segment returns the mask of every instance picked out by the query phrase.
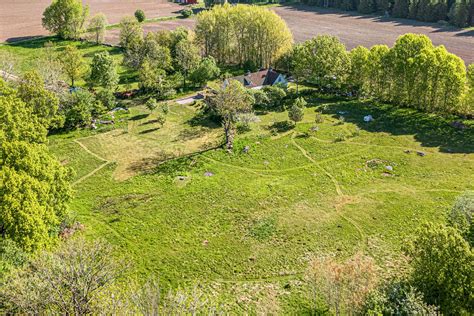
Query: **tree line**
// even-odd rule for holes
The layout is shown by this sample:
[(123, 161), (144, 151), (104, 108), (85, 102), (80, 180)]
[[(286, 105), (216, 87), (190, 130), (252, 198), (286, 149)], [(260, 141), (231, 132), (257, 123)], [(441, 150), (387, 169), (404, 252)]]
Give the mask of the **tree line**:
[(406, 18), (429, 22), (437, 22), (442, 20), (447, 21), (452, 24), (459, 27), (464, 27), (474, 25), (474, 1), (472, 0), (375, 0), (303, 0), (302, 3), (310, 5), (315, 5), (321, 7), (330, 7), (348, 11), (352, 11), (356, 10), (361, 13), (366, 14), (376, 13), (385, 14), (399, 18)]
[(424, 35), (406, 34), (399, 37), (392, 49), (385, 45), (376, 45), (369, 49), (360, 46), (348, 52), (345, 47), (337, 37), (325, 35), (320, 36), (297, 45), (293, 49), (292, 53), (281, 61), (282, 67), (288, 66), (297, 82), (307, 82), (315, 85), (324, 91), (345, 93), (354, 96), (372, 97), (383, 102), (387, 102), (402, 106), (415, 108), (429, 112), (452, 113), (462, 115), (473, 115), (474, 111), (473, 97), (474, 85), (473, 79), (474, 66), (470, 65), (467, 70), (464, 63), (458, 56), (448, 52), (444, 46), (434, 46), (429, 38)]

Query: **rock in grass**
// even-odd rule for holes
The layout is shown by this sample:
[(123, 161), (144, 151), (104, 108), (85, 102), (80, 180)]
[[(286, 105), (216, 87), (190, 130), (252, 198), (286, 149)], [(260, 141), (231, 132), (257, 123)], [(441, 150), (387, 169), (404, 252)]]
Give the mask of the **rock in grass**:
[(421, 151), (417, 151), (417, 155), (423, 157), (427, 154), (426, 153)]
[(393, 167), (389, 165), (388, 165), (384, 167), (386, 168), (385, 169), (389, 171), (393, 171)]
[(243, 150), (243, 153), (248, 153), (250, 149), (250, 147), (249, 146), (245, 146)]
[(212, 177), (214, 174), (211, 172), (208, 171), (204, 173), (204, 176), (207, 177)]

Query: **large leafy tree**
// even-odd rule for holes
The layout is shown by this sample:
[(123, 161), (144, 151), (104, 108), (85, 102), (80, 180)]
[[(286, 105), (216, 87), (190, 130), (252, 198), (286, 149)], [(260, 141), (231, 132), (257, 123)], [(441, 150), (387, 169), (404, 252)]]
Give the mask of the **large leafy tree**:
[(108, 52), (104, 51), (105, 52), (96, 53), (93, 58), (91, 66), (91, 69), (89, 81), (92, 85), (100, 86), (109, 89), (114, 90), (119, 82), (119, 77), (117, 73), (116, 66), (115, 62), (113, 58)]
[(448, 216), (448, 224), (452, 227), (458, 230), (465, 240), (468, 241), (471, 246), (474, 246), (474, 191), (466, 191), (456, 199), (456, 201), (452, 208), (452, 209)]
[(219, 63), (228, 64), (238, 63), (260, 67), (267, 67), (291, 49), (293, 40), (292, 35), (284, 20), (275, 13), (265, 8), (254, 6), (239, 5), (233, 6), (226, 4), (220, 6), (216, 6), (211, 10), (201, 12), (197, 17), (196, 34), (198, 42), (202, 44), (205, 56), (213, 56)]
[(106, 32), (106, 28), (108, 24), (107, 18), (106, 18), (105, 14), (101, 13), (99, 13), (90, 19), (88, 26), (88, 31), (91, 35), (96, 43), (97, 44), (103, 43)]
[[(35, 107), (27, 106), (20, 98), (15, 91), (8, 87), (0, 80), (0, 233), (3, 238), (11, 239), (24, 249), (30, 251), (49, 246), (58, 234), (59, 227), (67, 211), (67, 203), (70, 197), (70, 189), (69, 185), (70, 171), (62, 166), (49, 153), (45, 144), (46, 138), (46, 127), (43, 121), (35, 112)], [(30, 103), (42, 104), (34, 99), (28, 99)]]
[(51, 32), (65, 39), (78, 39), (84, 30), (84, 24), (89, 14), (89, 10), (88, 6), (83, 6), (81, 0), (53, 0), (50, 6), (44, 10), (42, 22), (44, 27)]
[(205, 99), (206, 104), (221, 118), (225, 136), (226, 147), (230, 152), (233, 148), (233, 145), (235, 133), (235, 125), (238, 114), (251, 111), (254, 100), (249, 91), (239, 82), (235, 80), (225, 81), (223, 85), (211, 88)]
[(415, 237), (406, 247), (406, 254), (409, 256), (411, 265), (413, 270), (411, 278), (413, 283), (423, 294), (428, 303), (435, 305), (440, 307), (442, 312), (450, 314), (460, 314), (468, 311), (472, 311), (474, 307), (474, 269), (473, 265), (474, 259), (474, 255), (469, 245), (454, 228), (431, 224), (424, 224), (417, 231)]
[(44, 80), (36, 72), (32, 71), (25, 74), (20, 82), (18, 86), (18, 96), (27, 106), (31, 108), (32, 112), (43, 125), (47, 129), (55, 127), (61, 127), (63, 123), (63, 118), (58, 114), (59, 106), (59, 100), (56, 94), (46, 89), (44, 84)]
[(193, 71), (199, 64), (201, 59), (199, 48), (190, 41), (186, 39), (179, 42), (176, 46), (176, 58), (175, 60), (177, 67), (181, 72), (183, 76), (183, 87), (186, 88), (186, 79), (189, 73)]
[(83, 57), (81, 53), (76, 46), (68, 45), (60, 55), (59, 57), (62, 68), (64, 72), (71, 81), (71, 86), (75, 87), (75, 82), (80, 78), (84, 72), (85, 64)]
[(195, 83), (201, 86), (205, 85), (207, 82), (216, 78), (220, 75), (220, 69), (217, 65), (215, 59), (212, 57), (204, 57), (201, 61), (197, 67), (192, 73), (190, 79)]
[(123, 48), (127, 49), (132, 42), (142, 40), (143, 38), (143, 31), (141, 26), (139, 22), (133, 17), (124, 17), (120, 22), (120, 44)]
[(306, 56), (301, 57), (309, 71), (307, 80), (321, 87), (328, 88), (338, 88), (346, 81), (350, 68), (350, 58), (343, 43), (335, 36), (321, 35), (304, 43), (305, 48), (301, 51)]

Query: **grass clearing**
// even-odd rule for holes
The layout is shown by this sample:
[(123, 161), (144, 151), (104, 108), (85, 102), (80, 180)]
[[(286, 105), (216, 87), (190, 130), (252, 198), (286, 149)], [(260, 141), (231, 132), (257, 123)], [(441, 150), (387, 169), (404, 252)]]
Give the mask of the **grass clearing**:
[[(376, 107), (367, 102), (311, 99), (303, 121), (294, 128), (274, 134), (269, 127), (288, 118), (286, 112), (261, 113), (259, 123), (252, 123), (251, 131), (237, 136), (233, 155), (219, 148), (193, 154), (221, 142), (221, 128), (199, 118), (199, 111), (194, 106), (173, 104), (163, 128), (154, 121), (157, 113), (150, 114), (141, 106), (133, 107), (126, 123), (113, 131), (89, 135), (50, 136), (50, 147), (63, 160), (67, 159), (80, 178), (104, 163), (77, 145), (76, 139), (91, 152), (110, 162), (76, 185), (76, 194), (71, 207), (86, 226), (85, 234), (92, 238), (106, 238), (135, 265), (129, 273), (139, 276), (158, 275), (164, 284), (186, 286), (198, 280), (214, 289), (218, 288), (227, 293), (240, 293), (245, 288), (273, 286), (284, 311), (294, 311), (294, 305), (304, 308), (307, 295), (299, 282), (310, 257), (316, 254), (335, 254), (342, 259), (360, 250), (375, 257), (380, 265), (388, 268), (398, 258), (403, 241), (423, 220), (442, 222), (455, 197), (462, 191), (474, 188), (473, 128), (458, 130), (450, 125), (448, 120), (410, 110), (401, 110), (387, 106)], [(324, 120), (315, 133), (310, 131), (317, 111), (322, 111)], [(369, 113), (375, 117), (375, 122), (365, 123), (361, 118)], [(336, 140), (341, 133), (345, 134), (344, 141)], [(247, 155), (242, 149), (246, 146), (251, 147)], [(181, 156), (162, 163), (167, 158)]]

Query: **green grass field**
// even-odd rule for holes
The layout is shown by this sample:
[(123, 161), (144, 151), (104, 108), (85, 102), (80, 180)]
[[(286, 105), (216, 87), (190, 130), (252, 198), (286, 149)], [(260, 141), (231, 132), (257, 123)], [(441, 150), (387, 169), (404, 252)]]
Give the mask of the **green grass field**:
[[(260, 122), (251, 124), (252, 130), (237, 136), (234, 154), (214, 148), (222, 140), (220, 127), (200, 118), (198, 108), (188, 105), (172, 105), (166, 122), (162, 128), (142, 106), (133, 107), (126, 122), (116, 129), (101, 133), (79, 132), (50, 136), (50, 148), (63, 163), (76, 170), (75, 195), (70, 207), (86, 228), (84, 233), (90, 238), (104, 238), (117, 247), (117, 253), (133, 263), (130, 274), (144, 278), (151, 275), (158, 276), (164, 285), (188, 287), (198, 281), (214, 291), (228, 294), (236, 303), (235, 308), (248, 311), (248, 300), (260, 300), (270, 296), (287, 312), (308, 307), (308, 294), (301, 282), (308, 261), (313, 255), (334, 254), (343, 258), (360, 251), (375, 257), (380, 266), (389, 269), (398, 260), (404, 240), (422, 221), (442, 222), (455, 197), (463, 191), (474, 188), (474, 133), (472, 127), (462, 130), (451, 127), (449, 121), (436, 116), (367, 102), (321, 99), (310, 97), (304, 120), (293, 129), (271, 129), (287, 119), (287, 112), (260, 113)], [(324, 121), (316, 132), (309, 131), (314, 124), (316, 110), (322, 110)], [(374, 122), (363, 123), (363, 115), (373, 114)], [(250, 148), (248, 154), (241, 151), (246, 145)]]
[[(0, 44), (0, 51), (4, 51), (9, 52), (15, 56), (15, 72), (20, 75), (33, 69), (37, 69), (39, 60), (41, 59), (44, 53), (44, 48), (46, 43), (51, 42), (54, 46), (56, 52), (59, 53), (68, 45), (72, 45), (77, 47), (83, 55), (86, 65), (90, 64), (94, 55), (99, 52), (108, 51), (114, 58), (118, 66), (117, 70), (120, 77), (120, 84), (133, 83), (136, 81), (137, 73), (122, 64), (123, 57), (122, 50), (116, 47), (110, 47), (102, 45), (97, 45), (88, 42), (70, 41), (61, 40), (55, 37), (43, 37), (35, 39), (6, 44)], [(85, 81), (79, 80), (76, 85), (85, 85)], [(88, 70), (85, 66), (83, 75), (86, 75)], [(64, 81), (68, 81), (65, 77)]]

